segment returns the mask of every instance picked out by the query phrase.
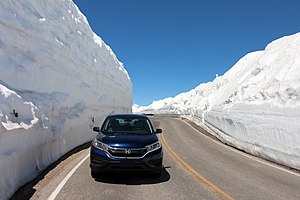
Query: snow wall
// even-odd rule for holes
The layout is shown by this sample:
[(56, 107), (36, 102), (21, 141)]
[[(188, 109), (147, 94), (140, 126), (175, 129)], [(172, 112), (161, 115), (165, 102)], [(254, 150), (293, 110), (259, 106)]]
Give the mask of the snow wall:
[(250, 153), (287, 166), (300, 170), (300, 55), (300, 33), (281, 38), (272, 42), (262, 51), (250, 53), (241, 59), (226, 73), (222, 76), (217, 76), (212, 82), (204, 83), (192, 90), (188, 92), (180, 94), (173, 98), (168, 98), (163, 100), (155, 101), (150, 106), (140, 107), (134, 104), (133, 108), (134, 112), (147, 113), (172, 114), (180, 114), (190, 119), (198, 124), (214, 130), (212, 133), (224, 142)]
[(91, 29), (85, 17), (71, 0), (61, 0), (45, 1), (41, 0), (21, 1), (14, 0), (8, 1), (0, 1), (0, 152), (0, 199), (9, 199), (18, 188), (35, 177), (44, 169), (63, 155), (75, 147), (91, 140), (95, 135), (92, 130), (93, 125), (99, 125), (105, 116), (112, 113), (131, 113), (132, 101), (132, 88), (131, 81), (122, 63), (120, 63), (110, 48)]

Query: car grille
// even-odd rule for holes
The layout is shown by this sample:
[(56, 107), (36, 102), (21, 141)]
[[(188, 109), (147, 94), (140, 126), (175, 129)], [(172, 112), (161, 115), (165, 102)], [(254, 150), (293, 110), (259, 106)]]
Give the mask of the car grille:
[(113, 147), (109, 147), (108, 150), (109, 154), (114, 157), (122, 157), (127, 158), (131, 157), (134, 158), (138, 157), (138, 158), (142, 157), (147, 153), (147, 149), (145, 148), (125, 148)]

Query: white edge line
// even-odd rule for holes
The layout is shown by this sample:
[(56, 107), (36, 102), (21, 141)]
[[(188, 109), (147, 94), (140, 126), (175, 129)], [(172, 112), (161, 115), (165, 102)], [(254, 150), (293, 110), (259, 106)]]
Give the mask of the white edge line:
[[(224, 147), (232, 151), (244, 156), (253, 160), (269, 166), (277, 169), (291, 174), (296, 176), (300, 177), (300, 174), (297, 173), (279, 166), (277, 166), (274, 164), (267, 162), (269, 161), (262, 160), (260, 160), (264, 158), (257, 158), (254, 156), (250, 154), (244, 153), (229, 146), (221, 142), (218, 142), (202, 133), (198, 130), (195, 128), (190, 124), (184, 120), (180, 120), (184, 122), (202, 135), (208, 139), (219, 145)], [(200, 126), (196, 124), (197, 123), (194, 123), (198, 126)]]
[(89, 154), (86, 156), (73, 168), (64, 178), (55, 189), (49, 197), (48, 200), (54, 200), (61, 190), (65, 184), (68, 180), (79, 167), (90, 155)]

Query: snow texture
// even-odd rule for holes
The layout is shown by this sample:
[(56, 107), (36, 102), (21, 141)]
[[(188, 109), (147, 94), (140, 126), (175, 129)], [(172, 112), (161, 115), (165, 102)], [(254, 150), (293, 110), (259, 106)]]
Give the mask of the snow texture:
[(204, 83), (192, 90), (188, 92), (180, 94), (173, 98), (168, 98), (163, 100), (155, 101), (150, 106), (140, 107), (137, 105), (133, 105), (133, 111), (143, 113), (178, 114), (183, 115), (197, 123), (214, 130), (216, 136), (224, 142), (234, 146), (245, 151), (293, 168), (300, 169), (300, 68), (300, 33), (284, 37), (274, 41), (268, 45), (264, 50), (247, 54), (241, 59), (227, 72), (222, 76), (217, 76), (212, 82)]
[(56, 0), (50, 1), (36, 0), (28, 1), (6, 0), (0, 2), (0, 117), (0, 199), (9, 199), (18, 188), (35, 177), (50, 164), (55, 161), (68, 151), (77, 146), (91, 140), (95, 135), (91, 129), (93, 125), (99, 125), (105, 116), (111, 113), (131, 113), (132, 99), (132, 84), (127, 72), (121, 62), (119, 62), (112, 50), (91, 29), (86, 18), (71, 0)]

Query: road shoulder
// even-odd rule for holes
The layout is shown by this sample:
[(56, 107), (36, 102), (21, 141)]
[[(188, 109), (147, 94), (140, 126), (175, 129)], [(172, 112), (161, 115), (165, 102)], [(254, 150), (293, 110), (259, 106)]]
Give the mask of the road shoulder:
[(29, 199), (33, 200), (42, 199), (47, 199), (55, 189), (57, 186), (72, 169), (75, 165), (81, 161), (89, 152), (90, 142), (89, 142), (75, 148), (63, 156), (58, 160), (45, 169), (45, 170), (34, 179), (23, 186), (15, 193), (11, 200), (22, 200)]

